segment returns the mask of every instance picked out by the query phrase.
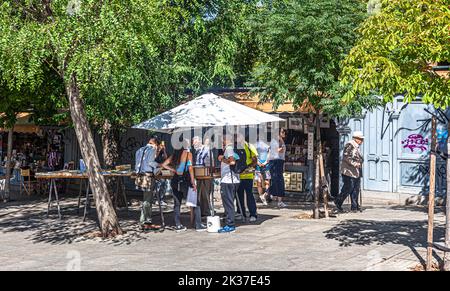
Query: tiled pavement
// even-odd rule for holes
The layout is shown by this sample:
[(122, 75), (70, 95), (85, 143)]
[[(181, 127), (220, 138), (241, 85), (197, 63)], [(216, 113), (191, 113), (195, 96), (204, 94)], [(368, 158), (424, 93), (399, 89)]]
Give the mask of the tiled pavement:
[[(226, 234), (197, 233), (191, 229), (183, 233), (176, 233), (170, 230), (160, 233), (143, 233), (139, 231), (136, 222), (139, 212), (138, 206), (132, 207), (130, 217), (124, 210), (120, 211), (121, 223), (127, 234), (112, 240), (103, 240), (90, 235), (97, 230), (93, 214), (87, 222), (83, 223), (75, 211), (76, 199), (66, 199), (63, 203), (64, 219), (59, 222), (54, 210), (49, 219), (45, 217), (46, 201), (5, 204), (0, 204), (0, 270), (194, 270), (403, 270), (408, 270), (425, 260), (425, 251), (427, 219), (426, 208), (369, 204), (363, 213), (346, 213), (333, 218), (316, 220), (295, 218), (300, 214), (311, 214), (309, 204), (291, 204), (290, 209), (264, 208), (259, 205), (259, 218), (256, 223), (240, 225), (236, 233)], [(444, 217), (441, 209), (436, 216), (436, 239), (442, 238)], [(169, 206), (166, 215), (168, 223), (173, 223)], [(183, 219), (189, 225), (189, 215), (185, 208)], [(436, 259), (440, 260), (443, 254), (438, 253)]]

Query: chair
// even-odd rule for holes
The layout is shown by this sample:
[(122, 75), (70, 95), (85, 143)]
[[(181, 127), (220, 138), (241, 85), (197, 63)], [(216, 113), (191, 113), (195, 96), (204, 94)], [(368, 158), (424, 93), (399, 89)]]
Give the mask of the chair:
[[(5, 192), (6, 183), (6, 179), (7, 178), (3, 177), (0, 180), (0, 192)], [(11, 182), (17, 177), (15, 177), (12, 175), (9, 179), (10, 183)]]
[(21, 169), (20, 172), (21, 176), (20, 189), (20, 196), (23, 192), (23, 190), (30, 196), (34, 190), (35, 192), (36, 190), (36, 189), (39, 185), (37, 180), (34, 179), (34, 175), (33, 177), (30, 169)]
[[(1, 178), (0, 181), (0, 195), (1, 193), (0, 197), (3, 197), (3, 199), (5, 195), (6, 179), (7, 178)], [(12, 182), (15, 178), (16, 177), (12, 175), (10, 178), (10, 182)]]

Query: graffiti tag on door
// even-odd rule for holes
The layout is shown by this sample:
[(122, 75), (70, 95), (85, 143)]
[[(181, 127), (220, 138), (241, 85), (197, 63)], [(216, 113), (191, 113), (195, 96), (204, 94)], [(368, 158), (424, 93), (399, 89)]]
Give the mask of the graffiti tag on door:
[(421, 151), (426, 151), (428, 147), (429, 139), (424, 137), (420, 134), (410, 134), (406, 139), (402, 141), (403, 148), (408, 149), (412, 152), (413, 152), (417, 149)]

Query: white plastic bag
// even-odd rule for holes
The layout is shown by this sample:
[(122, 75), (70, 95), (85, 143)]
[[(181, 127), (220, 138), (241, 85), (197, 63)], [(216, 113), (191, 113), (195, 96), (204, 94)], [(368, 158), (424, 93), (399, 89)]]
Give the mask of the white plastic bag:
[(193, 188), (189, 187), (186, 202), (186, 206), (193, 207), (197, 207), (197, 193)]

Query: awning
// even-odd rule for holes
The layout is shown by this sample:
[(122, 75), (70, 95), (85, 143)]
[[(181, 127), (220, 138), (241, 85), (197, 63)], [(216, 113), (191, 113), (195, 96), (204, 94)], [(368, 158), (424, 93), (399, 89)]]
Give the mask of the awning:
[[(23, 133), (36, 134), (40, 133), (40, 127), (35, 125), (17, 125), (15, 126), (14, 127), (14, 132), (17, 133)], [(8, 130), (9, 129), (0, 128), (0, 132), (7, 132)]]
[(239, 126), (256, 125), (267, 123), (276, 123), (284, 120), (275, 116), (256, 110), (232, 101), (225, 99), (213, 94), (205, 94), (177, 107), (163, 113), (151, 119), (134, 126), (133, 128), (143, 129), (167, 132), (171, 132), (178, 129), (182, 129), (206, 127)]
[[(38, 134), (40, 131), (40, 127), (31, 122), (30, 121), (31, 113), (24, 112), (22, 113), (18, 113), (16, 117), (17, 121), (14, 127), (14, 132), (19, 133), (28, 133), (32, 134), (34, 133)], [(0, 132), (7, 132), (9, 129), (4, 128), (0, 128)], [(0, 113), (0, 117), (4, 116), (4, 113)]]

